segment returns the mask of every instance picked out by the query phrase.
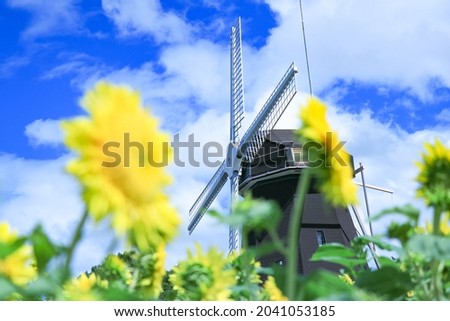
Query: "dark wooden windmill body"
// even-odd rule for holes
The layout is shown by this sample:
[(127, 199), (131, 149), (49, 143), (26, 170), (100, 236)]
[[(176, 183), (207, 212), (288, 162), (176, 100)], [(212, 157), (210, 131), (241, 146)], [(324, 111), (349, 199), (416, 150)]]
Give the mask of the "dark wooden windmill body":
[[(278, 203), (284, 214), (277, 228), (278, 234), (283, 241), (287, 239), (291, 214), (296, 195), (296, 190), (300, 175), (306, 164), (301, 160), (302, 150), (300, 144), (296, 142), (295, 132), (291, 130), (272, 130), (267, 136), (252, 163), (243, 163), (239, 184), (240, 194), (250, 191), (253, 197), (274, 200)], [(337, 271), (341, 268), (337, 265), (324, 262), (313, 262), (309, 260), (318, 247), (326, 243), (340, 243), (348, 246), (351, 240), (355, 237), (357, 233), (348, 208), (338, 208), (330, 206), (312, 184), (306, 198), (303, 216), (300, 228), (299, 247), (299, 256), (298, 271), (304, 275), (320, 268)], [(285, 259), (281, 253), (273, 253), (259, 258), (264, 267), (274, 264), (284, 264)], [(249, 233), (249, 243), (254, 247), (270, 240), (268, 233)]]

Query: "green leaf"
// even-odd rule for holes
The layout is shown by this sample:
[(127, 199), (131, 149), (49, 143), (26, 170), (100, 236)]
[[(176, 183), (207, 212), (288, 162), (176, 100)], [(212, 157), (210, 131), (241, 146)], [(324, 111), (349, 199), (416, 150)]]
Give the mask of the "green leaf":
[(377, 237), (367, 236), (360, 236), (352, 240), (352, 244), (357, 244), (360, 246), (365, 246), (370, 244), (374, 244), (375, 245), (379, 248), (385, 250), (391, 251), (393, 248), (393, 246)]
[(67, 271), (62, 268), (53, 269), (50, 273), (41, 274), (37, 279), (27, 285), (21, 292), (25, 299), (30, 300), (52, 300), (56, 298), (60, 295), (65, 280), (67, 276)]
[(277, 252), (278, 249), (277, 248), (273, 243), (269, 242), (264, 242), (266, 243), (259, 244), (256, 246), (250, 247), (246, 249), (246, 251), (251, 253), (254, 257), (261, 257), (268, 254), (272, 253)]
[(398, 267), (399, 265), (399, 261), (394, 259), (383, 256), (381, 256), (377, 258), (378, 262), (379, 263), (381, 267), (391, 266)]
[(433, 260), (450, 260), (450, 239), (442, 236), (432, 235), (415, 235), (409, 240), (407, 244), (407, 248), (410, 252), (414, 252), (419, 254), (423, 257), (427, 259)]
[(407, 205), (401, 206), (397, 206), (386, 209), (375, 215), (370, 220), (374, 221), (388, 215), (394, 215), (399, 214), (403, 216), (407, 217), (414, 226), (417, 226), (418, 221), (420, 213), (420, 211), (408, 203)]
[[(352, 299), (354, 288), (340, 279), (337, 274), (323, 270), (319, 270), (309, 274), (306, 276), (299, 275), (293, 280), (288, 281), (297, 283), (297, 292), (294, 297), (289, 299), (292, 300), (298, 301), (320, 300), (331, 299), (337, 297)], [(273, 267), (275, 280), (277, 285), (283, 293), (286, 293), (286, 267), (275, 265)]]
[(242, 227), (246, 230), (262, 231), (267, 229), (272, 226), (277, 226), (281, 216), (281, 211), (278, 205), (275, 201), (262, 200), (258, 199), (253, 199), (248, 195), (246, 195), (244, 200), (237, 202), (234, 207), (231, 215), (223, 215), (215, 211), (209, 211), (208, 214), (216, 218), (221, 222), (228, 225)]
[(17, 291), (17, 288), (11, 281), (4, 277), (0, 276), (0, 300), (8, 300), (11, 295)]
[[(273, 274), (272, 274), (275, 280), (277, 286), (282, 292), (282, 293), (286, 295), (287, 291), (286, 287), (286, 283), (287, 271), (286, 266), (282, 266), (273, 264), (271, 267)], [(298, 284), (297, 285), (296, 288), (299, 289), (301, 285), (301, 275), (297, 275), (294, 280), (290, 280), (290, 282), (294, 282)], [(290, 298), (290, 300), (298, 300), (298, 298)]]
[(339, 243), (328, 243), (318, 247), (311, 260), (315, 261), (323, 259), (325, 257), (331, 257), (336, 256), (350, 258), (348, 257), (353, 257), (355, 254), (354, 250)]
[(107, 301), (138, 301), (147, 300), (147, 298), (143, 298), (143, 297), (139, 295), (139, 292), (131, 292), (125, 289), (111, 288), (107, 289), (98, 289), (99, 294), (100, 293), (102, 300)]
[(401, 271), (398, 267), (390, 266), (385, 266), (378, 270), (372, 271), (364, 270), (359, 273), (355, 285), (358, 287), (381, 296), (386, 299), (391, 300), (402, 298), (409, 291), (413, 289), (413, 284), (408, 273)]
[(256, 272), (260, 275), (273, 275), (273, 269), (270, 267), (260, 267), (256, 269)]
[(38, 270), (41, 272), (45, 271), (47, 265), (52, 258), (60, 253), (61, 249), (53, 244), (43, 230), (42, 226), (38, 225), (33, 231), (30, 237), (33, 247), (34, 252), (36, 259)]
[(338, 296), (350, 296), (353, 290), (353, 286), (344, 282), (339, 278), (337, 274), (333, 273), (323, 270), (318, 270), (308, 275), (303, 281), (298, 294), (299, 299), (304, 300), (321, 300)]
[(28, 285), (24, 290), (22, 294), (28, 299), (35, 300), (41, 300), (45, 298), (48, 300), (48, 298), (54, 298), (61, 289), (60, 285), (56, 283), (51, 279), (47, 277), (39, 277), (38, 279)]
[(0, 259), (4, 259), (17, 250), (21, 247), (23, 246), (26, 241), (26, 237), (20, 237), (22, 238), (17, 238), (17, 239), (10, 243), (6, 243), (0, 242)]
[(378, 237), (366, 236), (360, 236), (352, 240), (352, 247), (357, 251), (366, 253), (366, 246), (370, 246), (372, 249), (371, 244), (373, 244), (377, 247), (382, 250), (395, 252), (398, 256), (402, 256), (404, 252), (404, 250), (401, 246), (388, 243), (388, 242)]
[(415, 228), (410, 222), (402, 223), (392, 222), (389, 226), (388, 228), (387, 235), (389, 238), (397, 239), (404, 245), (410, 238), (415, 232)]
[(350, 248), (338, 243), (331, 243), (320, 246), (310, 259), (312, 261), (325, 261), (333, 263), (339, 264), (349, 269), (353, 270), (357, 266), (365, 264), (366, 260), (357, 257), (357, 253), (355, 253), (354, 249)]

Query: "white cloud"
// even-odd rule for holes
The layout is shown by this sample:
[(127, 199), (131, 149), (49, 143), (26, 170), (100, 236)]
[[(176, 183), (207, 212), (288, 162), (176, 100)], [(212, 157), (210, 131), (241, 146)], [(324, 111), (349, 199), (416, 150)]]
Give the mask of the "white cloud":
[(52, 147), (60, 145), (63, 141), (63, 134), (61, 129), (59, 120), (45, 119), (47, 120), (39, 119), (27, 125), (25, 129), (25, 133), (29, 140), (32, 146), (38, 146), (53, 146)]
[[(164, 120), (163, 125), (173, 131), (180, 131), (185, 124), (195, 120), (201, 110), (213, 109), (222, 113), (229, 111), (229, 60), (227, 48), (222, 45), (213, 43), (207, 40), (198, 40), (189, 45), (185, 44), (172, 45), (163, 50), (159, 62), (147, 62), (137, 68), (126, 67), (113, 71), (94, 75), (80, 84), (83, 90), (91, 88), (100, 78), (118, 84), (128, 85), (141, 92), (145, 104), (151, 107), (155, 114)], [(160, 71), (161, 67), (165, 70)]]
[(1, 63), (0, 64), (0, 76), (1, 78), (6, 77), (8, 77), (14, 74), (14, 72), (23, 66), (27, 65), (30, 63), (30, 59), (28, 57), (22, 56), (14, 56), (6, 59)]
[[(316, 91), (320, 91), (337, 78), (383, 84), (404, 89), (410, 88), (423, 99), (432, 99), (427, 83), (434, 77), (440, 79), (445, 86), (450, 86), (450, 63), (448, 59), (450, 44), (447, 40), (450, 36), (450, 26), (448, 22), (449, 2), (444, 0), (420, 1), (362, 1), (358, 0), (340, 1), (319, 0), (304, 2), (304, 12), (310, 61), (311, 65), (313, 85)], [(290, 52), (295, 51), (295, 60), (302, 65), (302, 75), (305, 80), (304, 53), (297, 47), (286, 48), (288, 44), (300, 44), (302, 40), (301, 34), (298, 2), (293, 1), (265, 0), (279, 15), (280, 26), (273, 31), (267, 46), (261, 51), (285, 61)]]
[(180, 124), (182, 124), (194, 117), (195, 111), (190, 105), (186, 104), (186, 100), (192, 97), (189, 92), (189, 84), (182, 81), (179, 77), (175, 77), (169, 74), (165, 75), (161, 75), (155, 71), (155, 67), (153, 63), (146, 63), (138, 68), (125, 67), (121, 69), (109, 72), (100, 71), (91, 73), (89, 78), (78, 77), (77, 84), (83, 91), (90, 89), (100, 79), (116, 84), (129, 86), (141, 93), (145, 106), (149, 107), (152, 113), (164, 121), (162, 124), (166, 129), (180, 128)]
[(229, 61), (228, 48), (222, 45), (213, 43), (206, 40), (199, 40), (193, 43), (173, 46), (163, 51), (159, 61), (165, 68), (165, 73), (187, 85), (187, 94), (197, 98), (198, 103), (203, 106), (217, 110), (228, 110), (228, 104), (229, 88), (228, 84), (229, 80)]
[(223, 4), (224, 1), (222, 0), (202, 0), (202, 3), (204, 6), (213, 8), (217, 10), (219, 10)]
[(442, 110), (441, 110), (437, 116), (436, 114), (436, 118), (435, 116), (436, 121), (441, 122), (450, 123), (450, 108), (446, 108)]
[(79, 26), (80, 18), (76, 6), (77, 0), (60, 0), (56, 1), (36, 0), (7, 0), (7, 2), (10, 7), (27, 10), (32, 14), (32, 18), (30, 26), (23, 32), (22, 36), (25, 38), (34, 38), (42, 36), (52, 35), (56, 33), (60, 34), (65, 32), (77, 30), (81, 27)]
[(164, 11), (161, 6), (159, 0), (149, 0), (145, 1), (137, 0), (102, 0), (102, 7), (106, 14), (115, 24), (121, 36), (146, 35), (151, 35), (157, 43), (165, 42), (172, 43), (183, 42), (189, 40), (193, 28), (174, 12)]
[(86, 69), (85, 64), (81, 61), (71, 61), (64, 63), (53, 68), (45, 73), (42, 77), (42, 79), (47, 80), (49, 80), (61, 77), (68, 74), (75, 73), (80, 73), (80, 69)]
[[(64, 51), (59, 53), (56, 58), (58, 63), (55, 63), (54, 67), (44, 71), (40, 76), (40, 80), (51, 80), (63, 78), (65, 77), (70, 79), (70, 84), (76, 88), (80, 88), (84, 91), (86, 88), (86, 84), (91, 77), (99, 78), (101, 73), (109, 69), (101, 59), (92, 56), (81, 52), (73, 51), (68, 52)], [(89, 87), (94, 84), (89, 83)]]
[[(304, 9), (314, 92), (320, 92), (339, 78), (371, 83), (384, 88), (404, 89), (425, 99), (432, 99), (428, 82), (437, 78), (450, 85), (450, 75), (445, 71), (450, 69), (446, 54), (450, 49), (446, 41), (450, 26), (441, 9), (449, 4), (436, 0), (424, 3), (419, 3), (380, 1), (367, 6), (365, 2), (352, 0), (340, 5), (335, 1), (318, 1), (304, 3)], [(105, 78), (126, 82), (140, 89), (147, 101), (157, 106), (159, 116), (167, 116), (170, 123), (180, 123), (176, 116), (177, 111), (189, 120), (197, 115), (193, 110), (201, 108), (226, 110), (228, 105), (229, 75), (228, 49), (221, 43), (215, 43), (211, 40), (190, 38), (182, 43), (170, 44), (172, 36), (161, 33), (161, 41), (170, 43), (163, 47), (156, 61), (145, 63), (139, 68), (125, 68), (109, 73)], [(269, 93), (292, 61), (299, 65), (299, 88), (307, 92), (307, 83), (298, 6), (296, 1), (270, 1), (266, 1), (277, 14), (278, 25), (271, 30), (265, 46), (257, 50), (247, 45), (244, 32), (244, 64), (247, 110), (252, 111), (262, 93)], [(126, 2), (104, 2), (105, 7), (115, 8), (117, 16), (126, 17), (132, 26), (141, 19), (140, 11), (151, 10), (158, 11), (163, 9), (155, 1), (145, 2), (146, 9), (139, 10)], [(434, 18), (429, 22), (423, 12)], [(179, 25), (173, 29), (186, 30)]]

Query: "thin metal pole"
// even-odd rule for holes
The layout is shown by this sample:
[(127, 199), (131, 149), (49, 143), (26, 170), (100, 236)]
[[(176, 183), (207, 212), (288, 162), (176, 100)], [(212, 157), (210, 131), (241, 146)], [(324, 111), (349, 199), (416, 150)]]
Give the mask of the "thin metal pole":
[[(365, 184), (365, 187), (368, 189), (376, 190), (379, 191), (391, 194), (394, 194), (394, 191), (386, 189), (379, 187), (373, 185)], [(362, 187), (363, 185), (362, 183), (356, 182), (355, 183), (355, 184)]]
[[(361, 231), (363, 235), (367, 235), (366, 232), (365, 228), (359, 215), (358, 210), (356, 206), (352, 205), (351, 207), (355, 215), (357, 221), (361, 229)], [(368, 244), (368, 248), (371, 254), (377, 269), (381, 268), (380, 267), (376, 254), (376, 249), (374, 244), (372, 242), (372, 247), (369, 245)]]
[[(362, 184), (365, 201), (366, 208), (369, 224), (370, 232), (371, 236), (373, 236), (373, 232), (372, 223), (370, 217), (370, 211), (368, 201), (366, 186), (364, 176), (364, 168), (361, 162), (359, 164), (361, 169), (360, 173), (361, 173)], [(375, 246), (374, 247), (375, 249)]]
[(309, 86), (309, 90), (310, 96), (313, 96), (312, 87), (311, 75), (310, 70), (308, 53), (307, 46), (306, 36), (304, 20), (303, 13), (302, 1), (300, 0), (299, 1), (299, 5), (301, 18), (301, 22), (303, 38), (304, 49), (305, 53), (306, 63), (308, 78)]

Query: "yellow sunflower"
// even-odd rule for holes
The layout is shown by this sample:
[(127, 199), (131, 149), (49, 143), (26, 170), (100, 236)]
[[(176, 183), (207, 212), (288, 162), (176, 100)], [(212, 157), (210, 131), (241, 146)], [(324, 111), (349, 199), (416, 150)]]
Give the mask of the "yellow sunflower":
[(241, 300), (257, 300), (259, 296), (262, 281), (259, 274), (261, 269), (261, 263), (254, 258), (251, 254), (245, 251), (241, 251), (240, 253), (234, 252), (228, 256), (229, 268), (235, 271), (236, 286), (230, 297), (231, 299), (236, 301)]
[(313, 141), (323, 143), (326, 141), (326, 133), (333, 132), (326, 118), (327, 107), (319, 99), (311, 98), (306, 106), (300, 110), (300, 117), (303, 123), (301, 131), (302, 136)]
[[(439, 232), (444, 236), (450, 236), (450, 212), (448, 212), (443, 214), (439, 225)], [(433, 232), (433, 226), (431, 223), (427, 221), (424, 227), (420, 226), (416, 227), (415, 231), (419, 234), (432, 234)]]
[(249, 255), (243, 250), (239, 253), (233, 251), (228, 257), (230, 268), (236, 270), (236, 279), (238, 285), (242, 285), (246, 283), (250, 283), (259, 284), (262, 282), (259, 274), (258, 273), (261, 267), (261, 263), (255, 260), (255, 258)]
[(267, 280), (264, 283), (262, 294), (264, 300), (275, 301), (286, 301), (289, 299), (285, 296), (284, 296), (280, 289), (277, 286), (275, 280), (272, 276), (268, 276)]
[(83, 273), (77, 278), (70, 281), (64, 287), (63, 295), (65, 299), (75, 301), (92, 301), (101, 299), (98, 290), (100, 288), (107, 288), (109, 283), (105, 280), (101, 280), (94, 272), (89, 275)]
[(131, 272), (129, 267), (119, 256), (110, 254), (108, 255), (103, 264), (106, 268), (106, 271), (99, 275), (103, 278), (114, 281), (119, 280), (123, 281), (124, 283), (128, 285), (131, 283), (132, 277)]
[(137, 287), (147, 298), (157, 298), (162, 290), (162, 282), (166, 272), (165, 267), (165, 260), (166, 256), (165, 247), (162, 245), (160, 245), (157, 250), (141, 254), (138, 260), (138, 264), (137, 269), (139, 273), (138, 275), (139, 279)]
[(417, 191), (418, 197), (423, 198), (428, 205), (437, 207), (439, 211), (450, 211), (450, 150), (437, 139), (436, 139), (434, 144), (427, 143), (424, 145), (426, 152), (422, 154), (422, 162), (418, 163), (419, 173), (417, 179), (420, 185)]
[(127, 235), (130, 241), (143, 251), (155, 247), (172, 239), (176, 233), (180, 220), (178, 213), (170, 204), (163, 189), (172, 181), (164, 169), (171, 157), (168, 135), (158, 131), (158, 121), (142, 107), (140, 95), (127, 88), (99, 82), (94, 89), (86, 94), (81, 103), (90, 117), (80, 117), (63, 122), (62, 126), (66, 134), (65, 144), (79, 154), (79, 158), (70, 162), (67, 167), (68, 172), (72, 174), (81, 182), (83, 189), (83, 196), (90, 214), (96, 221), (102, 220), (105, 216), (112, 215), (112, 225), (119, 235)]
[(211, 249), (205, 254), (197, 243), (195, 254), (188, 250), (188, 258), (177, 266), (173, 268), (173, 274), (170, 275), (170, 281), (173, 285), (174, 290), (177, 292), (177, 298), (183, 300), (202, 300), (206, 301), (221, 300), (229, 300), (232, 291), (231, 289), (236, 283), (235, 271), (231, 269), (227, 268), (228, 260), (224, 255), (215, 248)]
[(346, 283), (350, 285), (354, 285), (355, 281), (346, 273), (338, 275), (339, 279), (340, 279)]
[(344, 206), (357, 203), (357, 188), (353, 181), (353, 170), (350, 156), (343, 147), (342, 143), (339, 139), (338, 134), (332, 130), (326, 118), (327, 106), (317, 99), (312, 97), (305, 107), (300, 110), (300, 118), (303, 124), (298, 133), (303, 142), (304, 147), (308, 157), (316, 163), (314, 166), (319, 179), (319, 191), (323, 193), (326, 199), (332, 204), (336, 206)]
[[(36, 277), (36, 269), (32, 265), (34, 258), (31, 247), (27, 245), (22, 245), (5, 256), (0, 257), (0, 275), (9, 278), (15, 285), (25, 285)], [(0, 250), (3, 246), (6, 248), (14, 243), (18, 238), (17, 234), (10, 229), (10, 227), (5, 221), (0, 224)]]

